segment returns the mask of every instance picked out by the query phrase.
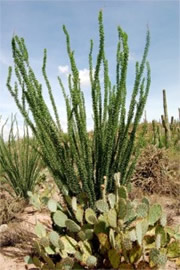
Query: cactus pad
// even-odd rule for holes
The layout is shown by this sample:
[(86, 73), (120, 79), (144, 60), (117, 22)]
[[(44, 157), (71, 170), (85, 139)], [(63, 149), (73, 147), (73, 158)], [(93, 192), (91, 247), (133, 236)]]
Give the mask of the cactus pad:
[(161, 246), (163, 246), (167, 244), (168, 242), (168, 237), (166, 232), (162, 226), (160, 225), (158, 225), (155, 230), (156, 238), (158, 234), (159, 236), (160, 234), (161, 242)]
[(36, 234), (39, 238), (47, 236), (46, 235), (46, 230), (44, 225), (38, 222), (36, 226), (35, 227), (35, 232)]
[(160, 251), (158, 249), (154, 248), (155, 249), (151, 249), (150, 252), (149, 256), (150, 262), (150, 266), (152, 267), (156, 265), (160, 266), (164, 266), (166, 263), (167, 259), (166, 254), (160, 253)]
[(139, 245), (141, 246), (143, 237), (142, 227), (140, 222), (139, 221), (136, 225), (136, 234), (137, 240)]
[(90, 240), (93, 238), (93, 229), (86, 229), (85, 232), (85, 239)]
[(162, 226), (166, 226), (167, 222), (167, 216), (165, 212), (163, 212), (160, 219), (160, 223)]
[(133, 245), (133, 247), (130, 251), (129, 253), (130, 263), (134, 264), (135, 263), (139, 260), (142, 255), (142, 247), (137, 244)]
[(52, 212), (56, 212), (57, 210), (57, 202), (53, 199), (49, 199), (48, 204), (47, 203), (48, 209)]
[(74, 255), (75, 259), (79, 261), (83, 260), (82, 259), (82, 255), (81, 252), (77, 251), (76, 252)]
[(91, 255), (91, 256), (88, 257), (86, 261), (87, 266), (91, 268), (96, 266), (97, 262), (97, 258), (96, 257)]
[(145, 196), (142, 200), (142, 203), (145, 203), (149, 208), (149, 201)]
[(167, 253), (168, 257), (174, 258), (175, 257), (180, 257), (180, 241), (174, 241), (168, 245), (168, 248)]
[(54, 231), (51, 231), (49, 234), (49, 239), (52, 244), (54, 247), (58, 247), (59, 249), (59, 238), (60, 238), (58, 233)]
[(83, 242), (86, 238), (85, 232), (81, 230), (81, 231), (78, 232), (78, 236)]
[(118, 192), (119, 198), (127, 199), (127, 190), (125, 186), (121, 186), (118, 188)]
[(90, 224), (95, 224), (97, 222), (97, 218), (95, 213), (91, 208), (87, 208), (85, 212), (85, 217), (86, 221)]
[(54, 223), (60, 227), (66, 227), (66, 224), (65, 223), (68, 218), (62, 211), (59, 210), (55, 212), (53, 216)]
[(111, 228), (110, 227), (109, 236), (109, 240), (112, 247), (115, 248), (116, 246), (115, 238), (114, 234), (114, 230)]
[(121, 198), (119, 199), (118, 208), (118, 216), (121, 220), (122, 219), (126, 216), (127, 212), (127, 207), (125, 199)]
[(99, 211), (103, 213), (108, 211), (109, 209), (108, 203), (103, 200), (99, 200), (97, 201), (96, 202), (96, 206)]
[(71, 204), (73, 210), (76, 211), (77, 211), (77, 198), (76, 197), (72, 197)]
[(49, 241), (48, 237), (42, 237), (39, 242), (39, 244), (45, 248), (49, 246)]
[(108, 221), (109, 225), (113, 228), (116, 228), (117, 226), (117, 213), (115, 209), (110, 209), (108, 212)]
[(137, 216), (140, 217), (146, 217), (148, 214), (148, 207), (146, 203), (142, 203), (138, 205), (136, 209)]
[(67, 219), (65, 222), (66, 228), (71, 232), (79, 232), (81, 229), (81, 227), (76, 223), (72, 220), (71, 219)]
[(32, 261), (34, 264), (36, 266), (41, 268), (42, 264), (38, 257), (37, 256), (33, 256)]
[(108, 194), (108, 201), (110, 205), (111, 208), (114, 208), (115, 202), (115, 195), (113, 193), (109, 193), (111, 194)]
[(57, 268), (57, 265), (56, 268), (58, 270), (59, 269), (64, 270), (71, 270), (72, 269), (74, 264), (74, 260), (72, 258), (68, 257), (63, 259), (62, 258), (61, 262), (60, 262), (58, 267), (60, 268)]
[(69, 254), (74, 254), (76, 251), (77, 241), (75, 240), (71, 237), (66, 235), (67, 236), (63, 236), (59, 239), (63, 242), (65, 248), (64, 250)]
[(161, 217), (162, 213), (162, 209), (160, 205), (159, 204), (155, 204), (151, 206), (149, 210), (149, 218), (148, 216), (149, 220), (149, 225), (154, 225)]
[(113, 268), (117, 269), (120, 263), (121, 259), (120, 253), (118, 253), (116, 249), (112, 249), (108, 251), (108, 257), (110, 262), (113, 267)]
[(80, 241), (79, 240), (78, 245), (80, 249), (84, 256), (85, 254), (87, 257), (91, 255), (92, 251), (90, 243), (86, 240), (84, 241)]
[(155, 245), (156, 243), (156, 248), (159, 250), (161, 246), (161, 235), (159, 232), (156, 236)]
[(99, 241), (102, 246), (107, 246), (108, 244), (108, 235), (104, 233), (100, 233), (96, 236), (98, 236)]
[(83, 222), (84, 210), (79, 206), (77, 206), (77, 210), (75, 212), (75, 216), (78, 222), (81, 223)]

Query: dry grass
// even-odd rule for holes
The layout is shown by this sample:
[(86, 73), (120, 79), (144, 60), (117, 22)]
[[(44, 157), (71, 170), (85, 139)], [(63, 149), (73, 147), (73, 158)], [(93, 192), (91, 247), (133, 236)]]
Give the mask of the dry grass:
[(16, 197), (13, 197), (8, 194), (8, 192), (4, 191), (2, 192), (1, 190), (0, 197), (0, 225), (2, 224), (6, 224), (15, 219), (18, 219), (19, 215), (23, 210), (27, 203), (24, 199)]
[(159, 149), (152, 145), (148, 145), (142, 153), (137, 164), (135, 172), (132, 179), (133, 185), (140, 188), (143, 193), (150, 194), (156, 193), (160, 195), (165, 195), (178, 198), (180, 195), (180, 174), (179, 165), (176, 160), (172, 160), (168, 155), (168, 151), (164, 149)]

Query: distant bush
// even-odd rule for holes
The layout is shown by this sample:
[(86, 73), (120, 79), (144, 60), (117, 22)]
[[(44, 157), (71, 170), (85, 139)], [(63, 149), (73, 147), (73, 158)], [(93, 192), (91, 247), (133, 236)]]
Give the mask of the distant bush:
[(167, 149), (160, 149), (153, 145), (149, 145), (144, 149), (143, 149), (136, 166), (134, 173), (132, 177), (132, 182), (135, 187), (139, 187), (141, 191), (150, 194), (157, 193), (157, 194), (173, 196), (178, 198), (180, 193), (180, 184), (179, 179), (180, 175), (178, 167), (179, 167), (179, 162), (175, 163), (168, 157), (169, 153)]

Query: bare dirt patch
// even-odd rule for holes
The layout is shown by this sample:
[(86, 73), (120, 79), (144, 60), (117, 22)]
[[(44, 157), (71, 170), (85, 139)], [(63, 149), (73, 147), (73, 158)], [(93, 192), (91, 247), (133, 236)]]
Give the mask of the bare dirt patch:
[(33, 245), (33, 241), (36, 237), (34, 233), (34, 229), (35, 225), (38, 221), (44, 224), (47, 228), (51, 229), (51, 222), (48, 211), (37, 212), (33, 207), (27, 206), (22, 213), (18, 214), (18, 219), (14, 219), (13, 222), (8, 223), (7, 226), (8, 226), (6, 230), (0, 233), (0, 263), (1, 269), (6, 270), (25, 270), (29, 269), (33, 270), (38, 269), (32, 265), (28, 265), (24, 262), (24, 258), (26, 255), (30, 255), (34, 253)]

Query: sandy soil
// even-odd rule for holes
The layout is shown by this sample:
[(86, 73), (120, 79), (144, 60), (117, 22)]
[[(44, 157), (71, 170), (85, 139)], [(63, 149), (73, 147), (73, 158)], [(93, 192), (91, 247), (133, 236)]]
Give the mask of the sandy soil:
[[(32, 242), (35, 237), (34, 232), (34, 227), (37, 222), (38, 221), (44, 224), (48, 228), (52, 227), (51, 226), (51, 221), (49, 216), (47, 212), (40, 212), (40, 213), (34, 210), (33, 207), (26, 207), (26, 208), (23, 213), (22, 213), (18, 216), (18, 220), (15, 220), (9, 224), (8, 225), (8, 234), (5, 230), (4, 235), (5, 235), (13, 241), (14, 236), (17, 235), (20, 237), (25, 238), (27, 242), (24, 242), (24, 244), (20, 243), (15, 244), (15, 246), (11, 246), (3, 247), (0, 248), (0, 269), (5, 270), (33, 270), (38, 269), (33, 265), (27, 265), (24, 261), (24, 257), (29, 254), (27, 253), (31, 252), (31, 248)], [(6, 240), (4, 239), (3, 239), (4, 242)], [(15, 241), (16, 243), (16, 238)], [(2, 241), (2, 237), (1, 240)]]

